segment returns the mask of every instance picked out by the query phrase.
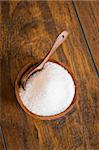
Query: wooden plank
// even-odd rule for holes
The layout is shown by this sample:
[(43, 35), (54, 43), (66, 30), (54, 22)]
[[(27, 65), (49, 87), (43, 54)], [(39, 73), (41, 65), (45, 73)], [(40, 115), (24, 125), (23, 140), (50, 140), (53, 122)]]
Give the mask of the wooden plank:
[[(0, 150), (4, 150), (4, 145), (5, 147), (4, 143), (5, 145), (4, 140), (5, 142), (3, 135), (1, 125), (0, 128)], [(0, 80), (1, 78), (1, 38), (0, 40)], [(0, 82), (0, 122), (1, 120), (1, 80)], [(0, 30), (1, 28), (1, 4), (0, 6)], [(1, 29), (0, 31), (0, 38), (1, 36)]]
[(3, 141), (2, 143), (1, 135), (0, 137), (0, 150), (4, 150)]
[(74, 7), (76, 8), (76, 12), (78, 16), (80, 23), (81, 23), (84, 34), (85, 34), (86, 40), (89, 46), (89, 50), (94, 60), (93, 60), (95, 63), (97, 71), (98, 69), (97, 73), (99, 70), (98, 71), (99, 67), (99, 14), (98, 16), (99, 12), (99, 1), (92, 1), (88, 2), (88, 1), (86, 2), (81, 1), (77, 2), (74, 2)]
[(3, 150), (4, 148), (1, 136), (0, 134), (0, 150)]
[[(2, 26), (1, 30), (3, 34), (2, 33), (0, 41), (1, 53), (1, 68), (2, 66), (1, 83), (1, 123), (3, 130), (7, 147), (7, 149), (14, 150), (20, 149), (22, 150), (26, 149), (39, 150), (65, 150), (77, 149), (81, 150), (86, 149), (97, 149), (97, 132), (96, 134), (97, 126), (97, 81), (95, 69), (91, 58), (79, 24), (73, 8), (70, 2), (59, 1), (55, 2), (47, 1), (41, 2), (43, 1), (21, 2), (1, 2), (1, 21)], [(17, 102), (15, 97), (14, 90), (14, 83), (17, 75), (19, 71), (23, 66), (29, 62), (36, 63), (46, 55), (50, 49), (53, 42), (58, 34), (64, 29), (68, 30), (70, 34), (68, 38), (55, 54), (52, 58), (64, 63), (71, 71), (74, 75), (77, 81), (77, 101), (75, 105), (71, 109), (69, 113), (63, 117), (52, 121), (43, 121), (32, 118), (25, 113), (21, 108)]]
[(3, 133), (1, 126), (0, 129), (0, 150), (7, 150), (6, 147), (6, 145)]

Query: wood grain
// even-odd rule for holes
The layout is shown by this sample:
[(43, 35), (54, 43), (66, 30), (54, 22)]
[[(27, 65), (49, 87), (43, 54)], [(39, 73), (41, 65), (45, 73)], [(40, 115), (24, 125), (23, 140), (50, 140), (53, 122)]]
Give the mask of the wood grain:
[[(97, 109), (98, 105), (98, 88), (97, 75), (94, 66), (93, 61), (91, 57), (82, 31), (73, 7), (71, 2), (59, 1), (32, 1), (30, 2), (19, 1), (15, 2), (0, 2), (1, 13), (0, 14), (0, 50), (1, 74), (1, 82), (0, 86), (1, 92), (1, 119), (0, 121), (3, 131), (7, 148), (9, 150), (64, 150), (98, 150), (98, 141), (97, 134), (98, 120), (97, 122), (98, 113)], [(51, 121), (43, 121), (36, 119), (32, 118), (23, 111), (17, 102), (14, 91), (14, 83), (18, 73), (23, 66), (31, 61), (34, 64), (44, 57), (49, 51), (53, 42), (58, 34), (65, 29), (70, 33), (69, 37), (53, 56), (53, 59), (64, 63), (74, 75), (76, 79), (77, 85), (77, 102), (70, 111), (62, 118)]]
[(99, 53), (99, 14), (98, 16), (99, 12), (99, 8), (98, 10), (99, 5), (99, 1), (91, 1), (89, 4), (88, 0), (86, 3), (82, 1), (78, 2), (75, 2), (74, 4), (76, 8), (79, 20), (80, 20), (82, 27), (84, 33), (89, 47), (89, 50), (94, 60), (96, 67), (98, 73), (99, 69), (98, 71), (99, 68), (99, 57), (98, 59)]

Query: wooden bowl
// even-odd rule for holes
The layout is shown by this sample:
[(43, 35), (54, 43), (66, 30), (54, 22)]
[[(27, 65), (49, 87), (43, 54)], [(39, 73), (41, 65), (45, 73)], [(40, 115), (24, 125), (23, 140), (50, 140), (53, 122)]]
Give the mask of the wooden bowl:
[(68, 112), (75, 102), (76, 100), (76, 84), (75, 80), (73, 76), (67, 68), (63, 63), (60, 63), (54, 60), (48, 60), (51, 62), (56, 63), (62, 66), (63, 67), (69, 72), (73, 79), (75, 86), (75, 94), (71, 104), (67, 109), (62, 112), (56, 115), (46, 116), (40, 116), (31, 112), (32, 111), (29, 111), (23, 103), (19, 96), (19, 93), (20, 81), (23, 75), (29, 68), (29, 67), (34, 66), (34, 69), (39, 63), (34, 65), (29, 63), (30, 64), (28, 64), (24, 67), (22, 69), (19, 73), (15, 82), (15, 91), (16, 97), (18, 102), (26, 113), (27, 113), (31, 116), (35, 118), (37, 118), (43, 120), (50, 120), (59, 118), (63, 116)]

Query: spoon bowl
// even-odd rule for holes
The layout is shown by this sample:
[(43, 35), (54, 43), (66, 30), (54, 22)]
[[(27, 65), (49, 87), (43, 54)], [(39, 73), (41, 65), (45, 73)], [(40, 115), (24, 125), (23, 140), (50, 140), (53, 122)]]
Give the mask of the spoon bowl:
[(24, 111), (34, 118), (37, 118), (43, 120), (51, 120), (59, 118), (63, 116), (69, 111), (71, 110), (69, 109), (72, 109), (74, 102), (75, 104), (76, 98), (76, 81), (73, 76), (72, 74), (63, 63), (60, 63), (54, 60), (48, 60), (51, 62), (56, 63), (62, 66), (63, 67), (69, 72), (73, 79), (75, 86), (75, 94), (71, 104), (70, 104), (68, 108), (64, 109), (66, 110), (58, 114), (50, 116), (40, 116), (31, 112), (32, 111), (29, 111), (23, 103), (19, 95), (19, 89), (21, 84), (21, 80), (22, 76), (26, 73), (29, 68), (30, 70), (30, 66), (31, 67), (35, 69), (40, 63), (40, 62), (36, 64), (34, 64), (34, 65), (30, 63), (28, 64), (24, 67), (22, 69), (19, 73), (15, 82), (15, 92), (17, 100), (20, 105)]

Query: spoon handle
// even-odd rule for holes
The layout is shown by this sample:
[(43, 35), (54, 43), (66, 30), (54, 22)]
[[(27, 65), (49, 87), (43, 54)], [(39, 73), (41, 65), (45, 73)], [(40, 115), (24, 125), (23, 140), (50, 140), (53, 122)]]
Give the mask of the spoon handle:
[(23, 88), (24, 89), (25, 89), (25, 85), (27, 80), (31, 75), (32, 74), (37, 71), (42, 69), (43, 68), (45, 63), (49, 60), (50, 57), (55, 51), (64, 41), (67, 37), (68, 36), (68, 32), (67, 31), (63, 31), (57, 38), (52, 48), (49, 53), (44, 59), (41, 63), (41, 64), (36, 67), (37, 68), (32, 67), (24, 74), (21, 80), (21, 84)]
[(57, 38), (55, 41), (55, 42), (52, 48), (49, 53), (45, 58), (42, 63), (41, 63), (39, 67), (41, 67), (42, 68), (47, 61), (48, 61), (51, 56), (62, 43), (64, 42), (68, 35), (68, 32), (67, 31), (63, 31)]

